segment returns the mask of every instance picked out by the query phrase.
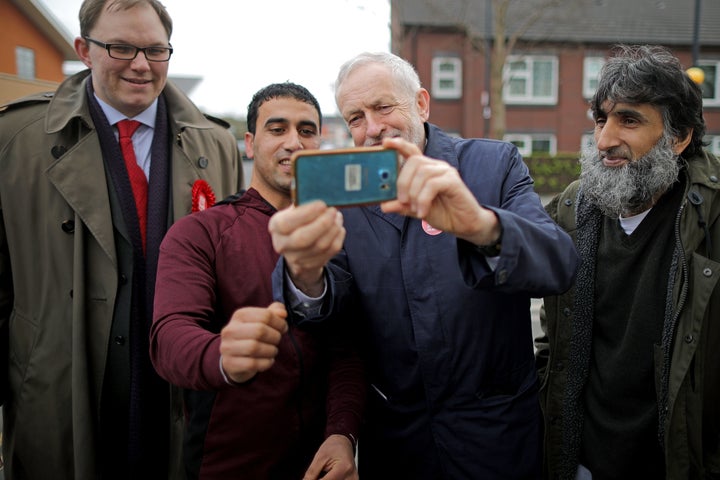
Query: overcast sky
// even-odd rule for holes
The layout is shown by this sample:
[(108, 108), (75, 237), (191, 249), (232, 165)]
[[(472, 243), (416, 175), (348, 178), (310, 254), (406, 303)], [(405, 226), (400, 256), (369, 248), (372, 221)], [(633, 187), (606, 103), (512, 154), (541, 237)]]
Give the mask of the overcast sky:
[[(390, 51), (390, 13), (389, 0), (312, 0), (301, 2), (289, 0), (205, 0), (201, 1), (163, 0), (173, 20), (173, 34), (171, 40), (174, 50), (169, 69), (170, 75), (201, 76), (203, 80), (190, 95), (199, 107), (208, 113), (216, 115), (245, 116), (247, 106), (254, 92), (270, 83), (290, 81), (304, 85), (318, 98), (324, 115), (337, 113), (333, 95), (332, 85), (340, 65), (354, 55), (363, 51)], [(72, 38), (79, 36), (78, 13), (82, 0), (38, 0), (65, 28)]]

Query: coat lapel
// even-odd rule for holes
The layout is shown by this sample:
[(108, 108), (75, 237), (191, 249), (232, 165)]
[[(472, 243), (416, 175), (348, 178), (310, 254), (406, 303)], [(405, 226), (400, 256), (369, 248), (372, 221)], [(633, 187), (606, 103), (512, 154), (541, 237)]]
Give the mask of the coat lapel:
[(48, 178), (69, 205), (83, 221), (87, 228), (113, 263), (117, 265), (113, 234), (112, 217), (104, 167), (102, 160), (99, 155), (100, 147), (97, 135), (93, 132), (85, 137), (68, 152), (46, 170)]

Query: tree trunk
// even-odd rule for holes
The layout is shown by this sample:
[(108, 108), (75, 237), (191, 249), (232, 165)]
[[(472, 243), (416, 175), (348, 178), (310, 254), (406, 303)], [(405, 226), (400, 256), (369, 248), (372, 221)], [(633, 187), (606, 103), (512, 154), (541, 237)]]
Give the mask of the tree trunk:
[(490, 137), (496, 139), (501, 139), (504, 137), (506, 128), (506, 111), (505, 104), (503, 100), (504, 75), (504, 68), (507, 57), (507, 52), (506, 33), (507, 25), (506, 21), (508, 0), (492, 0), (493, 4), (493, 36), (494, 40), (491, 52), (490, 81), (490, 92), (491, 124)]

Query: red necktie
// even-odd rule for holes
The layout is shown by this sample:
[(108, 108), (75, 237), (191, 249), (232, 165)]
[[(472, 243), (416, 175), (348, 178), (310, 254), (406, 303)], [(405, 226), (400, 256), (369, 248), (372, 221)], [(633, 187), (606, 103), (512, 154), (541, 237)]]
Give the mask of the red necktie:
[(137, 162), (131, 138), (134, 133), (140, 125), (140, 122), (126, 119), (117, 123), (120, 147), (123, 155), (131, 184), (135, 201), (139, 223), (143, 247), (143, 251), (145, 251), (146, 234), (147, 214), (148, 183), (144, 172)]

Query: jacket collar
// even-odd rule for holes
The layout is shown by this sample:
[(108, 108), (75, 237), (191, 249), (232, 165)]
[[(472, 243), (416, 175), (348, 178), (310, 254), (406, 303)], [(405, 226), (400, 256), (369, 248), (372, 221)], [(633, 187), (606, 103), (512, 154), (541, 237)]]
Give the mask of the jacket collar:
[(459, 159), (455, 148), (457, 139), (454, 139), (445, 133), (438, 127), (433, 124), (425, 122), (426, 140), (426, 144), (424, 154), (431, 158), (443, 160), (459, 170)]
[(702, 186), (716, 192), (720, 190), (720, 160), (715, 156), (704, 149), (702, 153), (691, 158), (686, 163), (689, 177), (692, 184)]

